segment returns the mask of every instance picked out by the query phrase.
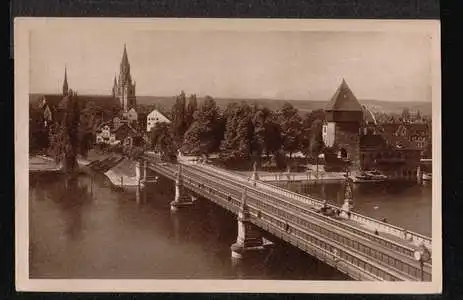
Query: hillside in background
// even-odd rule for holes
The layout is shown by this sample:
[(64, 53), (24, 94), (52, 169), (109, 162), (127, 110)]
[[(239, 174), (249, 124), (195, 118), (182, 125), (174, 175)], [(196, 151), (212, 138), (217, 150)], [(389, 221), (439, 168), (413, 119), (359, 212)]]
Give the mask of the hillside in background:
[[(307, 112), (318, 109), (324, 109), (328, 102), (328, 100), (309, 100), (305, 101), (301, 100), (285, 100), (263, 99), (244, 99), (222, 98), (214, 98), (220, 108), (225, 108), (230, 103), (235, 102), (246, 101), (249, 103), (255, 103), (263, 105), (273, 110), (279, 109), (285, 102), (288, 102), (303, 112)], [(401, 113), (404, 108), (407, 108), (412, 111), (418, 110), (425, 115), (432, 115), (432, 106), (431, 102), (396, 102), (376, 100), (363, 100), (359, 100), (361, 104), (365, 105), (373, 112), (397, 113)], [(169, 109), (175, 101), (175, 97), (137, 96), (137, 103), (142, 104), (151, 104), (155, 103), (165, 108)], [(202, 97), (197, 100), (201, 101)]]
[[(285, 100), (263, 99), (244, 99), (222, 98), (214, 98), (218, 106), (223, 110), (229, 103), (236, 102), (245, 101), (249, 103), (254, 103), (263, 105), (273, 110), (277, 110), (287, 101), (302, 112), (307, 112), (318, 109), (324, 109), (328, 102), (328, 100), (309, 100), (305, 101), (299, 100)], [(368, 100), (364, 99), (359, 102), (365, 105), (373, 112), (396, 113), (400, 113), (405, 107), (412, 111), (418, 110), (424, 115), (432, 115), (432, 106), (431, 102), (398, 102), (375, 100)], [(155, 106), (164, 111), (169, 111), (175, 100), (175, 96), (168, 97), (156, 96), (137, 96), (137, 103), (144, 106)], [(103, 106), (113, 104), (110, 96), (86, 95), (78, 95), (86, 98), (90, 98), (96, 102)], [(33, 106), (41, 98), (41, 94), (30, 94), (30, 101)], [(202, 97), (197, 100), (201, 101)]]

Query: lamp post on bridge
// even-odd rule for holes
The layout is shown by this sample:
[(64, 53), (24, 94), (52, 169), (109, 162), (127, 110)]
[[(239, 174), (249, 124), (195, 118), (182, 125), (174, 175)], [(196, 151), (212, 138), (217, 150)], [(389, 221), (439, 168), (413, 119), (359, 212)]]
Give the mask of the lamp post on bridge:
[(342, 210), (344, 214), (345, 214), (347, 218), (350, 218), (350, 212), (353, 207), (353, 198), (352, 183), (350, 177), (350, 172), (348, 168), (346, 168), (345, 180), (344, 187), (344, 203), (342, 206)]
[(424, 269), (423, 271), (424, 266), (424, 262), (426, 262), (430, 261), (431, 257), (431, 253), (430, 252), (423, 243), (415, 250), (414, 255), (415, 260), (417, 260), (420, 264), (420, 277), (421, 281), (424, 281)]
[(259, 176), (257, 170), (257, 163), (258, 162), (254, 161), (253, 166), (253, 172), (251, 176), (251, 180), (254, 186), (256, 185), (256, 181), (260, 180), (259, 179)]

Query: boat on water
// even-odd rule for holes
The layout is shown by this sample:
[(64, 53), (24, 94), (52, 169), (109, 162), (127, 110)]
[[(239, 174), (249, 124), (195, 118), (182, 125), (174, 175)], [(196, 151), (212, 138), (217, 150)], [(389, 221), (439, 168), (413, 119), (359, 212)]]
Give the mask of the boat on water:
[(432, 179), (432, 173), (423, 173), (422, 176), (422, 180), (425, 181), (431, 181)]
[(370, 171), (364, 171), (357, 175), (351, 176), (351, 180), (355, 183), (366, 183), (379, 182), (383, 182), (387, 180), (388, 176), (385, 175), (376, 170), (372, 170)]

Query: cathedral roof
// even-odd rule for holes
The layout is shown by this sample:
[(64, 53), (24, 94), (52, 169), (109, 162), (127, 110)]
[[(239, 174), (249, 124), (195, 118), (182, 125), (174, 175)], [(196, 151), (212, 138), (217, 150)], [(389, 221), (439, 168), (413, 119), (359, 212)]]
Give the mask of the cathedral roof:
[(130, 66), (127, 53), (126, 45), (124, 43), (124, 47), (123, 54), (121, 62), (120, 67), (119, 79), (117, 83), (120, 87), (127, 87), (128, 84), (129, 86), (133, 85), (132, 83), (132, 78), (130, 72)]
[(46, 95), (37, 96), (37, 99), (35, 103), (37, 103), (39, 107), (43, 107), (44, 105), (45, 104), (49, 106), (53, 109), (54, 108), (58, 105), (63, 98), (63, 95), (57, 94), (44, 94)]
[(67, 69), (65, 66), (64, 78), (63, 87), (63, 91), (67, 91), (68, 89), (67, 73)]
[(122, 58), (121, 65), (126, 66), (130, 65), (129, 64), (127, 52), (125, 43), (124, 45), (123, 55)]
[(362, 107), (354, 95), (344, 79), (343, 79), (341, 84), (338, 88), (330, 101), (327, 106), (326, 111), (363, 111)]

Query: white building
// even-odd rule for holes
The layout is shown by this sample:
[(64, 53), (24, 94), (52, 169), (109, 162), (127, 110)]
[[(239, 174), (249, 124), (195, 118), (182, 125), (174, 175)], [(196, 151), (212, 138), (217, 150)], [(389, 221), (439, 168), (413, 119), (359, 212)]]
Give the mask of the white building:
[(96, 135), (96, 143), (99, 144), (107, 144), (112, 145), (118, 143), (116, 139), (115, 133), (112, 130), (110, 125), (108, 124), (104, 124), (97, 130)]
[(152, 111), (147, 115), (147, 132), (150, 132), (152, 128), (154, 128), (157, 123), (163, 122), (167, 123), (171, 123), (171, 121), (157, 110), (156, 109)]
[(138, 121), (138, 115), (134, 108), (131, 108), (131, 109), (124, 113), (123, 112), (123, 117), (130, 123)]

